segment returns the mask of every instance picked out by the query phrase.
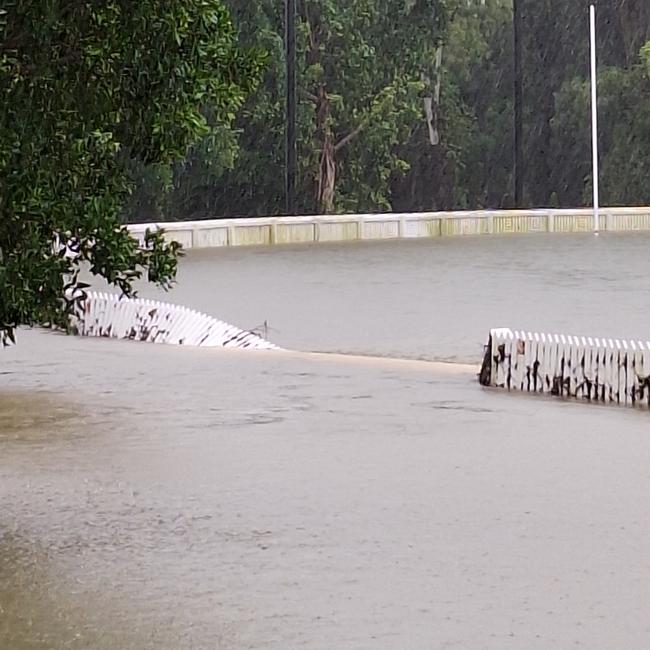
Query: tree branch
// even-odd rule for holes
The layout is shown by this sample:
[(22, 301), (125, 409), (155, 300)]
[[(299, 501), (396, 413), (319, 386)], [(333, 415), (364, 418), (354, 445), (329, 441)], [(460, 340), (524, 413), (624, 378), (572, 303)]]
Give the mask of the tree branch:
[(364, 124), (362, 123), (350, 133), (339, 141), (334, 147), (334, 151), (337, 152), (343, 148), (347, 145), (355, 138), (360, 134), (364, 127)]
[(314, 103), (318, 103), (318, 101), (319, 101), (317, 96), (303, 89), (302, 91), (301, 89), (301, 94), (307, 99)]

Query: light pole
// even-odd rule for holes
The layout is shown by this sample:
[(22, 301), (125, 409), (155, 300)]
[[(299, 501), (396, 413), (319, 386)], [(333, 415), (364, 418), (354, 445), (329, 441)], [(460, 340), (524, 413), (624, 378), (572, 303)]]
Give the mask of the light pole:
[(598, 119), (597, 96), (597, 64), (596, 41), (596, 10), (593, 4), (590, 7), (590, 27), (591, 71), (591, 103), (592, 125), (592, 149), (593, 181), (593, 199), (594, 231), (597, 236), (600, 230), (599, 207), (599, 171), (598, 148)]
[(285, 0), (285, 50), (286, 72), (286, 109), (285, 132), (286, 137), (285, 164), (285, 210), (287, 215), (291, 216), (295, 215), (296, 155), (296, 31), (295, 0)]
[(524, 184), (523, 123), (523, 88), (522, 65), (522, 45), (521, 41), (523, 30), (523, 19), (521, 5), (521, 0), (513, 0), (513, 44), (514, 66), (514, 121), (513, 166), (514, 200), (516, 209), (522, 207)]

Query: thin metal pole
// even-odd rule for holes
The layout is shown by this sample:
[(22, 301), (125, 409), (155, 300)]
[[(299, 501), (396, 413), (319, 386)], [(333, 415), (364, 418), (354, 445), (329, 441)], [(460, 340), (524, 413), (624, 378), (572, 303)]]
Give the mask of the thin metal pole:
[(513, 0), (513, 43), (514, 65), (514, 145), (513, 166), (514, 200), (516, 208), (522, 208), (524, 181), (523, 126), (523, 87), (522, 64), (522, 48), (523, 18), (520, 4), (520, 0)]
[(594, 230), (597, 235), (600, 229), (599, 208), (599, 172), (598, 149), (598, 119), (597, 96), (597, 68), (596, 45), (596, 12), (595, 7), (592, 3), (590, 10), (591, 59), (591, 102), (592, 124), (592, 147), (593, 169), (593, 198)]
[(286, 214), (291, 216), (295, 215), (295, 196), (297, 157), (296, 146), (296, 15), (295, 0), (285, 0), (285, 47), (286, 69), (286, 123), (285, 127), (286, 135), (285, 170), (285, 206)]

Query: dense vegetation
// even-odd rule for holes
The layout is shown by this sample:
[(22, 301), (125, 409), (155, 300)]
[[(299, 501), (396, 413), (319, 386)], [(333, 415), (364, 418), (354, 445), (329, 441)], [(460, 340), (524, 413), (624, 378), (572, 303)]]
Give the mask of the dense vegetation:
[[(3, 342), (19, 324), (64, 323), (70, 306), (60, 301), (66, 287), (79, 287), (79, 269), (84, 265), (128, 295), (139, 276), (167, 287), (174, 277), (178, 248), (152, 232), (139, 244), (121, 226), (124, 221), (280, 214), (284, 199), (284, 94), (283, 3), (275, 0), (50, 0), (43, 2), (4, 0), (0, 7), (0, 338)], [(513, 133), (512, 0), (298, 0), (298, 209), (302, 213), (512, 207)], [(575, 206), (589, 201), (590, 157), (588, 66), (588, 0), (517, 0), (523, 15), (523, 58), (526, 176), (524, 205)], [(650, 204), (650, 4), (645, 0), (598, 0), (599, 19), (602, 185), (604, 204)]]
[[(452, 209), (513, 206), (513, 108), (512, 0), (298, 0), (299, 167), (298, 208), (302, 213), (319, 212)], [(139, 187), (127, 212), (130, 220), (173, 219), (277, 214), (283, 211), (284, 107), (283, 3), (276, 0), (227, 0), (242, 45), (253, 45), (269, 53), (262, 85), (247, 100), (234, 123), (214, 130), (192, 149), (183, 163), (172, 168), (146, 168), (138, 178)], [(588, 203), (590, 187), (588, 0), (518, 0), (523, 16), (523, 49), (525, 161), (525, 206), (575, 206)], [(598, 0), (602, 166), (602, 201), (611, 204), (650, 203), (650, 185), (645, 182), (650, 170), (650, 50), (650, 4), (645, 0)]]
[(148, 233), (142, 246), (120, 226), (134, 178), (156, 173), (160, 177), (196, 143), (211, 157), (212, 139), (228, 131), (256, 79), (262, 62), (257, 55), (240, 51), (226, 8), (217, 0), (107, 0), (103, 1), (53, 0), (46, 2), (6, 0), (0, 4), (0, 341), (10, 340), (17, 325), (40, 323), (64, 324), (71, 305), (61, 302), (66, 288), (80, 288), (79, 273), (82, 264), (128, 295), (139, 276), (167, 287), (175, 274), (178, 245), (165, 243), (160, 233)]

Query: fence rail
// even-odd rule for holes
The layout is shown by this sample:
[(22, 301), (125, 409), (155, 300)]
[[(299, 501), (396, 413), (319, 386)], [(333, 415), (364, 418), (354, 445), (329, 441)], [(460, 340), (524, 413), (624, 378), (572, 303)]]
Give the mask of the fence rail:
[[(411, 213), (406, 213), (250, 218), (140, 224), (127, 226), (134, 236), (142, 238), (147, 228), (164, 228), (168, 238), (178, 241), (186, 248), (210, 248), (232, 246), (266, 246), (270, 245), (371, 240), (427, 238), (493, 234), (556, 233), (586, 233), (594, 230), (593, 213), (591, 209), (560, 210), (550, 209), (532, 210)], [(616, 232), (650, 231), (650, 207), (601, 208), (601, 231)]]
[(509, 329), (493, 329), (490, 334), (480, 375), (481, 384), (512, 391), (574, 398), (596, 403), (611, 403), (646, 408), (650, 408), (650, 342), (514, 331)]

